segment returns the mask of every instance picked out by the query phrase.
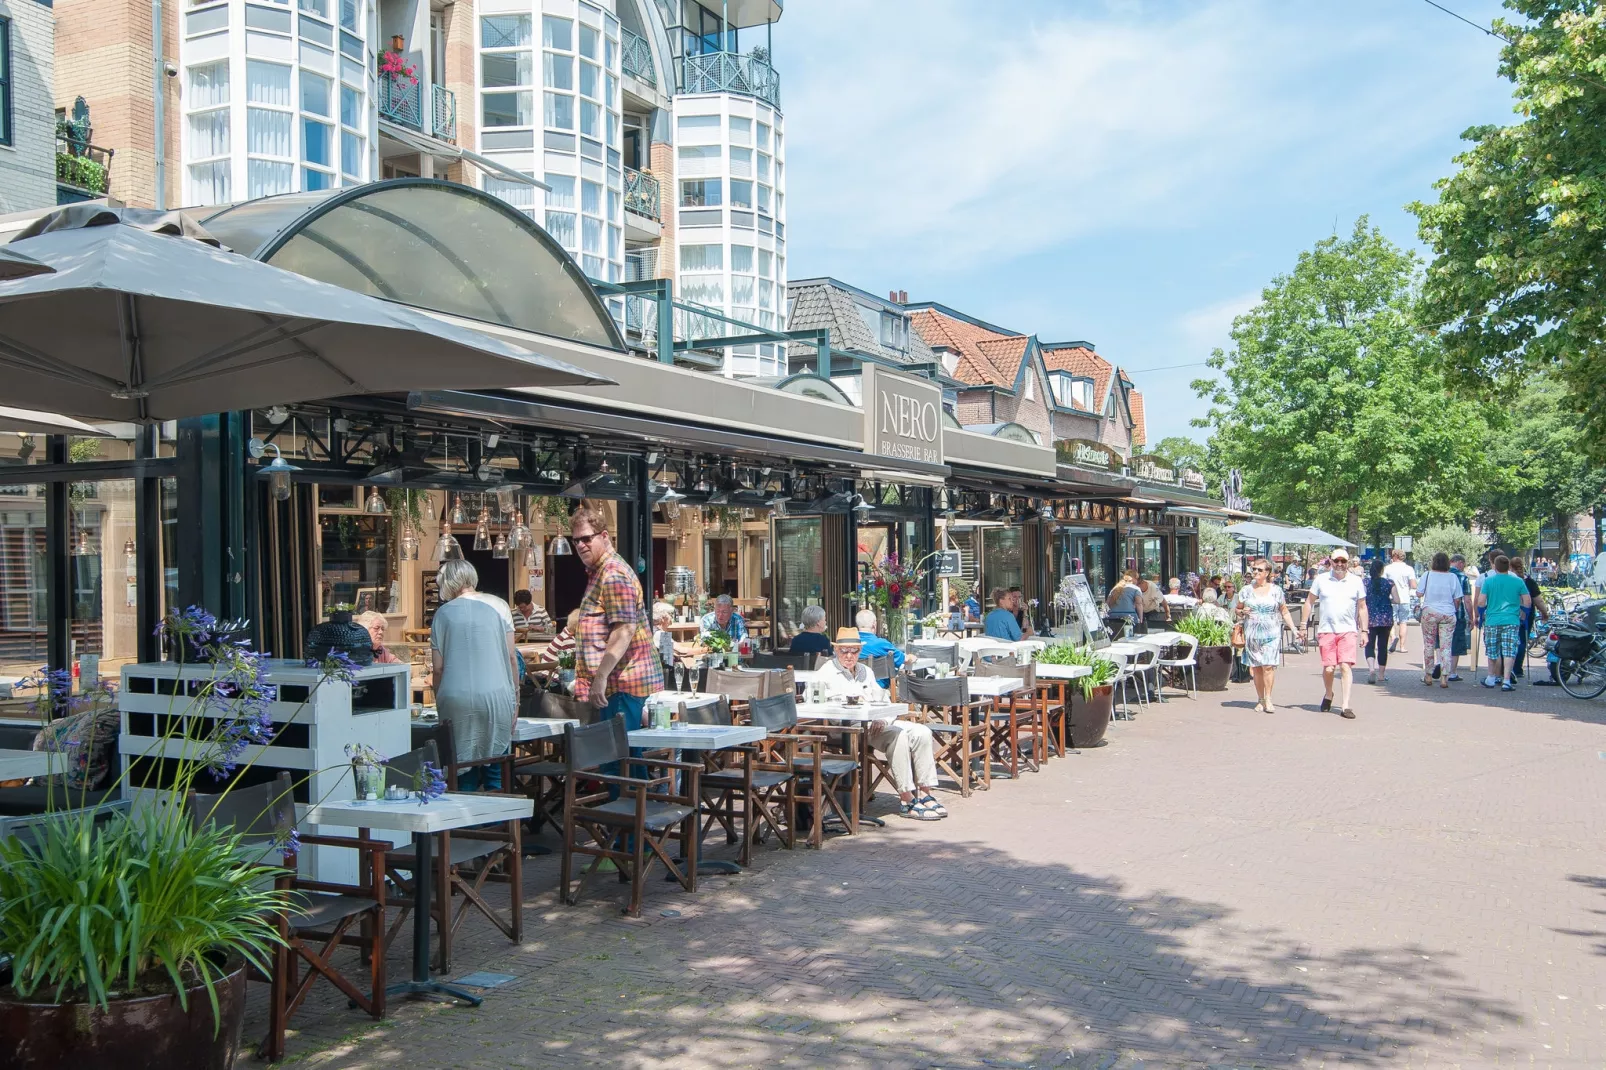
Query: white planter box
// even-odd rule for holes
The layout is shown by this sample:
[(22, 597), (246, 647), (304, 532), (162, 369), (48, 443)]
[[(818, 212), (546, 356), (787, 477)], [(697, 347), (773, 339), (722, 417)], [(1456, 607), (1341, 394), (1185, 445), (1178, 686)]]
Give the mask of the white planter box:
[[(267, 680), (279, 687), (279, 699), (268, 707), (276, 728), (273, 745), (247, 745), (239, 760), (240, 770), (234, 775), (244, 783), (260, 783), (288, 770), (294, 782), (298, 813), (319, 802), (352, 799), (355, 789), (345, 745), (366, 743), (386, 758), (410, 750), (410, 666), (405, 663), (374, 665), (360, 670), (353, 685), (331, 680), (319, 684), (320, 671), (297, 661), (270, 661)], [(118, 703), (122, 716), (120, 748), (125, 796), (136, 806), (146, 804), (171, 774), (171, 764), (182, 755), (184, 747), (179, 731), (167, 717), (211, 717), (210, 711), (196, 707), (192, 694), (210, 676), (209, 666), (166, 662), (124, 666)], [(353, 884), (358, 876), (358, 852), (343, 848), (306, 848), (300, 855), (298, 871), (310, 879)], [(194, 786), (201, 792), (221, 791), (226, 781), (215, 781), (203, 771)], [(328, 826), (302, 829), (327, 835), (355, 836), (354, 828)], [(210, 735), (212, 726), (196, 729), (193, 735)]]

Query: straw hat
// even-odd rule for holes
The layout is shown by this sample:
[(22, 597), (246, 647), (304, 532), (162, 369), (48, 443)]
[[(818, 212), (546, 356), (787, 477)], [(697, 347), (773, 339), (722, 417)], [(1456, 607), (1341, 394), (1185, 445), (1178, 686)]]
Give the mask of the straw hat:
[(839, 627), (833, 642), (834, 647), (862, 647), (862, 638), (859, 631), (856, 627)]

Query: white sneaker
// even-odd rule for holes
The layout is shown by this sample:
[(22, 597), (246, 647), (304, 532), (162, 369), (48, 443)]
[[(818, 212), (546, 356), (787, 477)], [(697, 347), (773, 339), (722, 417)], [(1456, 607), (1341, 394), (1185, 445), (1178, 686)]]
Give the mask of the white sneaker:
[(1485, 677), (1482, 683), (1485, 688), (1492, 688), (1498, 686), (1499, 680), (1491, 675)]

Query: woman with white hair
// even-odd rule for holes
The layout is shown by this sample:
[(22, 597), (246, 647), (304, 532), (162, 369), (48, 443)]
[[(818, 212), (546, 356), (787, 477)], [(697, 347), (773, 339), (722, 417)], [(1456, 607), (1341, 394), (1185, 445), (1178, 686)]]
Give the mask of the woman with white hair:
[(832, 645), (826, 634), (826, 613), (824, 607), (817, 605), (810, 605), (803, 609), (801, 615), (801, 631), (792, 637), (789, 648), (791, 654), (810, 654), (829, 657), (832, 653)]
[(672, 605), (662, 602), (655, 602), (652, 608), (653, 633), (652, 638), (653, 645), (658, 652), (665, 674), (665, 680), (673, 682), (675, 678), (676, 654), (673, 636), (669, 629), (674, 622), (675, 610)]
[[(473, 761), (508, 753), (517, 711), (517, 690), (513, 669), (516, 655), (512, 625), (497, 606), (473, 597), (479, 576), (468, 560), (444, 561), (437, 577), (442, 603), (432, 619), (431, 642), (433, 665), (432, 682), (441, 719), (452, 721), (454, 745), (458, 761)], [(497, 790), (502, 787), (500, 767), (484, 766), (465, 771), (458, 779), (462, 790)]]
[(375, 663), (384, 664), (397, 663), (402, 660), (384, 646), (387, 624), (386, 617), (375, 611), (368, 611), (354, 617), (354, 622), (360, 625), (368, 631), (372, 641)]

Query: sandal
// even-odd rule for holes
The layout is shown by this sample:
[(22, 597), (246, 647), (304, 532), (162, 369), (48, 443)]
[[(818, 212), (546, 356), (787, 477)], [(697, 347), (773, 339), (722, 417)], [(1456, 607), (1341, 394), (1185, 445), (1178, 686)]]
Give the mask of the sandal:
[(1254, 708), (1254, 712), (1261, 713), (1267, 712), (1265, 708), (1263, 703), (1257, 703)]
[(940, 818), (946, 818), (949, 814), (945, 807), (933, 796), (926, 795), (919, 798), (918, 802)]
[(918, 801), (900, 804), (900, 815), (907, 818), (918, 820), (934, 821), (942, 819), (939, 815)]

